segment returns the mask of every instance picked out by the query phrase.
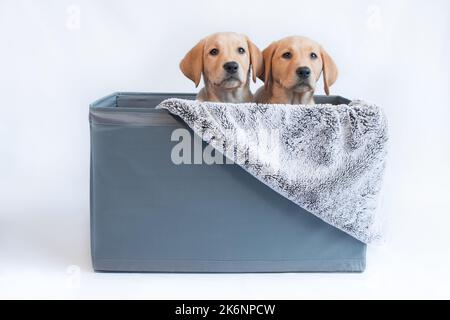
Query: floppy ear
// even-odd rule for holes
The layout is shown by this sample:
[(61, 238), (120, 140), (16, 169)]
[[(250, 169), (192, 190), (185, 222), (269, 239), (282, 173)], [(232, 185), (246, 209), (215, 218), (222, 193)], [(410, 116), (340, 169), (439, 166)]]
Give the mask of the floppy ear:
[(194, 82), (196, 87), (199, 85), (201, 79), (201, 75), (203, 71), (203, 52), (204, 48), (205, 40), (203, 39), (194, 47), (187, 53), (180, 63), (180, 68), (184, 75), (188, 78)]
[(264, 71), (263, 58), (262, 54), (258, 47), (251, 41), (250, 41), (247, 36), (247, 42), (249, 50), (250, 57), (250, 61), (252, 68), (252, 76), (253, 82), (256, 82), (256, 77), (258, 77), (262, 76), (263, 71)]
[(268, 87), (270, 82), (272, 78), (272, 72), (271, 68), (272, 64), (272, 59), (277, 46), (277, 42), (272, 42), (267, 48), (263, 50), (264, 70), (264, 72), (259, 77), (264, 83), (266, 88)]
[(335, 63), (329, 54), (322, 48), (321, 49), (321, 54), (323, 65), (323, 72), (324, 90), (327, 95), (331, 94), (329, 89), (335, 82), (338, 76), (338, 71), (337, 67)]

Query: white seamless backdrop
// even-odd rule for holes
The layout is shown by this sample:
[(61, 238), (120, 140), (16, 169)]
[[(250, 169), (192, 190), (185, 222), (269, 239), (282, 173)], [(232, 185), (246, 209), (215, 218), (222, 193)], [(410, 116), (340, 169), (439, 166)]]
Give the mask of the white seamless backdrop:
[[(450, 124), (450, 47), (450, 3), (445, 0), (422, 1), (406, 0), (342, 0), (289, 1), (237, 0), (220, 1), (62, 0), (1, 0), (0, 8), (0, 298), (316, 298), (450, 298)], [(89, 246), (89, 151), (88, 103), (113, 91), (194, 92), (194, 86), (178, 69), (179, 59), (203, 36), (218, 31), (234, 31), (245, 33), (262, 49), (275, 39), (294, 34), (306, 35), (320, 42), (336, 60), (341, 75), (331, 93), (375, 102), (384, 108), (390, 124), (390, 150), (381, 208), (388, 218), (386, 244), (368, 249), (368, 268), (364, 274), (246, 274), (238, 275), (94, 274), (91, 269)]]

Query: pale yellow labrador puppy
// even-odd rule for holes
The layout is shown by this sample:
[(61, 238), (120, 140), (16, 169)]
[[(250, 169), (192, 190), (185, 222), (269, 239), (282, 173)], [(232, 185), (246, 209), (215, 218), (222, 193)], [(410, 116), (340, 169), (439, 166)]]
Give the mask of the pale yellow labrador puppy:
[(201, 101), (230, 102), (237, 103), (250, 102), (254, 99), (249, 87), (250, 69), (255, 83), (257, 77), (261, 77), (263, 70), (263, 59), (261, 51), (249, 40), (247, 36), (229, 32), (213, 34), (203, 39), (187, 53), (180, 64), (181, 71), (198, 86), (203, 75), (205, 85), (197, 95), (197, 99)]
[(313, 97), (317, 82), (323, 72), (324, 87), (325, 93), (329, 96), (329, 89), (335, 82), (338, 75), (338, 71), (335, 63), (328, 53), (316, 42), (307, 38), (298, 36), (291, 36), (272, 43), (263, 52), (265, 70), (261, 78), (265, 82), (264, 87), (260, 88), (255, 94), (255, 101), (259, 103), (302, 104), (314, 104), (314, 99)]

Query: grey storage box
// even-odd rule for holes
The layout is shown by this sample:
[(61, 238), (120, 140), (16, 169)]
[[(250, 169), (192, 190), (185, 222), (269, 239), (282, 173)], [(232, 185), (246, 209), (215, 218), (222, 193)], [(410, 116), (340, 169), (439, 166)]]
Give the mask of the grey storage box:
[[(117, 93), (98, 100), (90, 106), (91, 156), (91, 247), (93, 266), (96, 271), (139, 272), (362, 272), (365, 267), (366, 245), (347, 234), (329, 225), (272, 190), (235, 164), (174, 164), (171, 160), (171, 150), (177, 142), (171, 140), (172, 132), (178, 128), (187, 128), (182, 121), (169, 114), (166, 110), (154, 109), (162, 100), (172, 97), (194, 99), (193, 94)], [(345, 104), (350, 102), (343, 98), (317, 96), (317, 103)]]

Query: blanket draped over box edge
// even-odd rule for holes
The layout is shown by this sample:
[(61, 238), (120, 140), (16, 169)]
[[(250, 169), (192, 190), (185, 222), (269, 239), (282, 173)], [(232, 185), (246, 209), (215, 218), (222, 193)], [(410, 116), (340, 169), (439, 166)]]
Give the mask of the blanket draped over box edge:
[(252, 103), (238, 104), (194, 101), (174, 98), (163, 101), (157, 108), (167, 109), (170, 113), (179, 117), (200, 137), (227, 158), (232, 160), (269, 187), (321, 219), (365, 243), (378, 242), (382, 237), (382, 220), (377, 206), (385, 164), (388, 136), (386, 119), (380, 107), (359, 100), (353, 101), (348, 105), (264, 105)]

